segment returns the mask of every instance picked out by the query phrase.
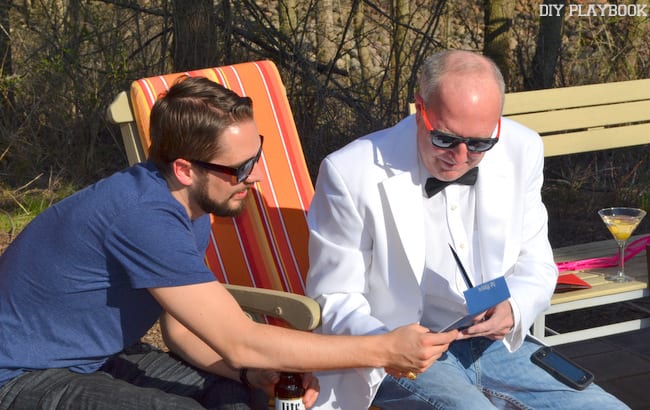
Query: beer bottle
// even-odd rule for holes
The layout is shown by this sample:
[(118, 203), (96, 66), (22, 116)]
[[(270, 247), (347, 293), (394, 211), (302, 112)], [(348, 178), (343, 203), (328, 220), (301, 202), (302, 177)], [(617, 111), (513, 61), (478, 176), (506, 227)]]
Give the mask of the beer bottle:
[(300, 373), (281, 372), (279, 380), (275, 386), (275, 410), (306, 410), (303, 401), (304, 389), (302, 385), (302, 377)]

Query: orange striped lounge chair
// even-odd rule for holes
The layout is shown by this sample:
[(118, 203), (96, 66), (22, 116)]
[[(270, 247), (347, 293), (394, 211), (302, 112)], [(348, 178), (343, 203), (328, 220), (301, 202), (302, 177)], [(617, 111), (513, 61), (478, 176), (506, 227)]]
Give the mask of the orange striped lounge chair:
[(129, 94), (121, 92), (109, 107), (107, 114), (109, 121), (119, 124), (130, 164), (144, 160), (149, 147), (149, 112), (157, 97), (167, 90), (179, 76), (204, 76), (242, 95), (251, 97), (254, 104), (254, 116), (260, 132), (265, 137), (263, 153), (260, 162), (264, 178), (247, 198), (244, 213), (234, 218), (212, 218), (211, 242), (206, 255), (206, 262), (219, 281), (225, 285), (245, 310), (256, 315), (260, 314), (281, 319), (293, 327), (302, 330), (312, 330), (319, 324), (320, 308), (316, 302), (304, 296), (304, 280), (308, 266), (308, 233), (306, 213), (313, 194), (313, 185), (309, 176), (302, 149), (284, 87), (276, 67), (272, 61), (259, 61), (144, 78), (132, 82)]

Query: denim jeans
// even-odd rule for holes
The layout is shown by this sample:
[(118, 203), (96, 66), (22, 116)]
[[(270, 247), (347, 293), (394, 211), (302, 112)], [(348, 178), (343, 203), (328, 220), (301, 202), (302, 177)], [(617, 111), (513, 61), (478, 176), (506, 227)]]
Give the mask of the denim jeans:
[(0, 409), (170, 409), (215, 409), (226, 410), (267, 409), (268, 398), (260, 391), (251, 391), (238, 382), (202, 371), (189, 365), (173, 355), (150, 348), (145, 345), (121, 353), (111, 358), (99, 371), (88, 374), (75, 373), (65, 369), (51, 369), (28, 372), (12, 380), (0, 388)]
[(420, 374), (414, 381), (404, 378), (396, 379), (388, 375), (383, 381), (373, 403), (383, 410), (396, 409), (466, 409), (470, 410), (495, 408), (506, 409), (629, 409), (626, 405), (593, 383), (583, 391), (574, 390), (560, 382), (530, 361), (531, 354), (541, 346), (534, 341), (528, 338), (517, 352), (509, 353), (503, 343), (483, 338), (473, 338), (451, 343), (448, 351), (424, 373)]

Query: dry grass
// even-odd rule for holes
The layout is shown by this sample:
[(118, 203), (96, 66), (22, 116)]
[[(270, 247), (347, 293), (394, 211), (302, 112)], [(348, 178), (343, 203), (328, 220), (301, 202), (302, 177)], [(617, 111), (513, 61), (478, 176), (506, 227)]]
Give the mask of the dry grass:
[(167, 347), (163, 340), (160, 328), (159, 322), (157, 322), (154, 325), (141, 340), (146, 343), (153, 345), (160, 349), (164, 351), (168, 351)]

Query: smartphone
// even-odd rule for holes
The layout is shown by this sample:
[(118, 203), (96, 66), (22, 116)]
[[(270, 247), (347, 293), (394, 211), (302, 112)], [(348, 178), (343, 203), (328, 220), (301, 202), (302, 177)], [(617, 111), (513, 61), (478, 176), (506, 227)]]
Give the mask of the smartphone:
[(570, 360), (548, 346), (543, 346), (531, 355), (532, 362), (548, 372), (558, 380), (571, 387), (578, 390), (584, 390), (594, 379), (593, 374)]

